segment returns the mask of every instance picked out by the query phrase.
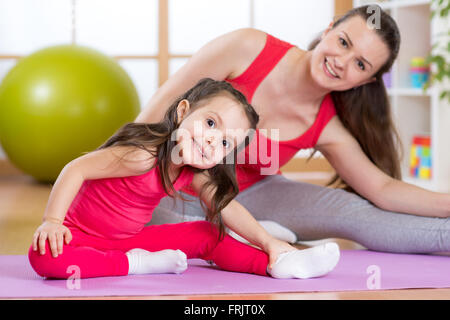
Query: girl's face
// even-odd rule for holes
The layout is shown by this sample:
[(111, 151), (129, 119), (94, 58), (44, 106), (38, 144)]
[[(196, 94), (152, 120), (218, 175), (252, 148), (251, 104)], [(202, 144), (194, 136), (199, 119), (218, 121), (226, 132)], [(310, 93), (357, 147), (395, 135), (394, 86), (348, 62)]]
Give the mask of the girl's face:
[(190, 106), (188, 100), (183, 100), (179, 103), (177, 111), (179, 121), (181, 122), (176, 134), (177, 145), (174, 149), (176, 157), (180, 157), (177, 162), (185, 165), (189, 165), (201, 169), (206, 169), (211, 168), (222, 161), (237, 146), (242, 143), (247, 135), (250, 128), (249, 122), (241, 105), (233, 99), (225, 95), (218, 95), (207, 100), (193, 111), (190, 110)]
[(373, 77), (380, 68), (387, 62), (390, 53), (388, 47), (376, 33), (376, 30), (371, 30), (367, 25), (365, 20), (359, 16), (355, 16), (341, 23), (334, 28), (329, 27), (322, 35), (321, 41), (313, 51), (311, 59), (311, 74), (315, 82), (322, 87), (332, 91), (344, 91), (367, 83), (376, 80)]

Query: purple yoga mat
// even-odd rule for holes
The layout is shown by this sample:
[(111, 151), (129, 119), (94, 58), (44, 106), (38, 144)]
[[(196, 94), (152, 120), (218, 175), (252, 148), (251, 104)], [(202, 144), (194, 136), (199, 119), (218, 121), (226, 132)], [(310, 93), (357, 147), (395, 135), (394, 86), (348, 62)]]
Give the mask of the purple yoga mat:
[(325, 277), (304, 280), (294, 279), (279, 279), (242, 273), (226, 272), (197, 259), (189, 260), (189, 268), (181, 275), (169, 274), (95, 278), (76, 280), (46, 280), (36, 275), (30, 266), (26, 256), (0, 256), (0, 298), (60, 297), (113, 296), (187, 295), (191, 294), (262, 293), (291, 292), (346, 291), (382, 290), (412, 288), (450, 288), (450, 257), (444, 256), (396, 254), (374, 252), (362, 250), (348, 251), (343, 250), (337, 267)]

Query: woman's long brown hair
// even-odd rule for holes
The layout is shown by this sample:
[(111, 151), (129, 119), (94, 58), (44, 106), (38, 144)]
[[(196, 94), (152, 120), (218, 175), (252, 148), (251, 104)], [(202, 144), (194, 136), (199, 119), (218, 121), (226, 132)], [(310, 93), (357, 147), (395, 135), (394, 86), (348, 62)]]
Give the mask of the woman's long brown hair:
[[(346, 91), (333, 91), (331, 95), (339, 118), (345, 127), (359, 143), (363, 151), (374, 164), (384, 172), (393, 178), (401, 179), (401, 171), (400, 167), (402, 144), (398, 133), (393, 123), (389, 98), (382, 78), (383, 74), (390, 70), (398, 54), (401, 40), (397, 24), (391, 17), (378, 6), (376, 6), (379, 13), (380, 23), (380, 28), (373, 29), (390, 50), (390, 55), (387, 61), (374, 75), (375, 81)], [(366, 22), (372, 15), (374, 10), (368, 10), (372, 5), (352, 9), (334, 22), (333, 28), (345, 21), (356, 16), (362, 17)], [(328, 184), (343, 188), (354, 193), (354, 190), (349, 186), (336, 174)], [(311, 43), (308, 49), (313, 50), (320, 41), (320, 37)]]
[[(167, 111), (162, 121), (157, 123), (127, 123), (121, 128), (101, 146), (97, 149), (101, 149), (113, 146), (131, 146), (145, 150), (157, 159), (158, 168), (165, 192), (170, 196), (184, 200), (174, 187), (169, 176), (169, 168), (171, 160), (171, 155), (176, 143), (172, 137), (174, 132), (179, 126), (178, 122), (177, 107), (182, 100), (188, 100), (191, 112), (204, 105), (207, 100), (220, 95), (225, 95), (238, 102), (242, 107), (249, 121), (251, 131), (253, 133), (259, 120), (259, 116), (254, 109), (247, 101), (245, 96), (225, 81), (216, 81), (210, 78), (200, 79), (197, 84), (173, 102)], [(224, 234), (224, 227), (221, 217), (221, 212), (239, 192), (235, 169), (237, 152), (248, 145), (251, 138), (249, 134), (241, 145), (236, 147), (230, 154), (235, 160), (231, 163), (226, 160), (207, 170), (209, 174), (210, 179), (203, 187), (200, 193), (215, 190), (212, 196), (212, 202), (208, 208), (201, 202), (202, 207), (206, 212), (206, 218), (219, 228), (219, 240)], [(191, 167), (194, 172), (200, 172), (206, 170)]]

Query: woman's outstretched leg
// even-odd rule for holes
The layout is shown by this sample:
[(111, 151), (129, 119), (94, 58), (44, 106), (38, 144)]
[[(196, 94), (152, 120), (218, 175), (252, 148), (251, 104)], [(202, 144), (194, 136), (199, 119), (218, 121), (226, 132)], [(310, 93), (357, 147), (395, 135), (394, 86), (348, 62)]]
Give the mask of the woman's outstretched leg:
[[(355, 241), (369, 249), (377, 251), (404, 253), (425, 253), (450, 252), (450, 219), (425, 217), (387, 211), (379, 208), (360, 196), (342, 190), (323, 187), (306, 183), (296, 182), (275, 174), (266, 178), (240, 193), (236, 198), (257, 220), (271, 220), (293, 231), (301, 241), (307, 241), (331, 238), (342, 238)], [(172, 200), (167, 198), (162, 201), (155, 211), (155, 223), (169, 223), (204, 219), (204, 213), (198, 201), (184, 203), (177, 201), (174, 207)], [(182, 195), (192, 199), (197, 199), (188, 195)]]
[(270, 176), (238, 195), (236, 199), (250, 211), (257, 220), (272, 220), (288, 228), (297, 234), (298, 239), (305, 241), (316, 240), (328, 238), (342, 238), (355, 241), (369, 249), (377, 251), (405, 253), (425, 253), (446, 252), (450, 251), (450, 219), (425, 217), (382, 210), (358, 195), (338, 189), (327, 188), (311, 184), (292, 181), (280, 176)]

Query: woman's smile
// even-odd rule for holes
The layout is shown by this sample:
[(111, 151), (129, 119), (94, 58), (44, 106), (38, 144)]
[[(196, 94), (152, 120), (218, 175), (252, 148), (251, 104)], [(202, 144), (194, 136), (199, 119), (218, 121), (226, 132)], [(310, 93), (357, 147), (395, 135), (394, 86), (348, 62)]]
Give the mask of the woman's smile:
[(326, 57), (324, 60), (323, 67), (325, 74), (329, 77), (333, 79), (340, 79), (340, 78), (335, 71), (334, 71), (329, 62)]

